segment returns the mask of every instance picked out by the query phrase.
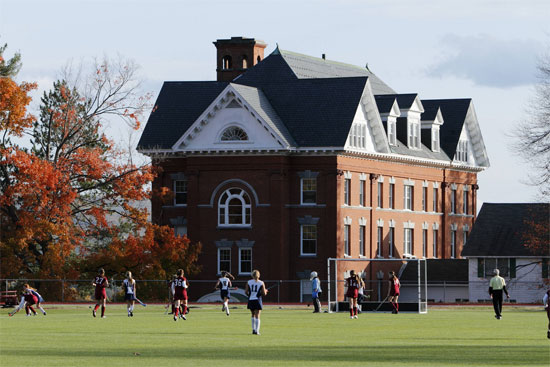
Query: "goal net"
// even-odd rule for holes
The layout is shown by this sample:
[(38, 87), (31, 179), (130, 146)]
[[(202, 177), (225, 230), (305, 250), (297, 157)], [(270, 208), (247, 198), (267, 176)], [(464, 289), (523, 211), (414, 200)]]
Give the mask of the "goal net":
[(337, 312), (348, 309), (345, 284), (345, 279), (350, 276), (350, 271), (353, 270), (362, 278), (365, 283), (363, 294), (358, 301), (361, 305), (364, 311), (391, 311), (391, 306), (388, 301), (390, 283), (389, 278), (389, 272), (394, 271), (400, 280), (401, 285), (399, 299), (400, 311), (411, 311), (421, 313), (427, 313), (427, 276), (426, 259), (407, 258), (401, 259), (366, 258), (362, 259), (338, 258), (327, 258), (327, 267), (328, 284), (327, 288), (329, 312)]

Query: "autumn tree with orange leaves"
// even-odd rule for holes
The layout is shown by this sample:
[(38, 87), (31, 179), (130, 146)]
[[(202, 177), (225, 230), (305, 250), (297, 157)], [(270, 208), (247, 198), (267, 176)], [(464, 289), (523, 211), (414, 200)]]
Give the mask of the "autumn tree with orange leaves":
[[(54, 83), (53, 89), (43, 95), (38, 119), (25, 112), (30, 101), (28, 94), (36, 85), (15, 82), (12, 74), (1, 78), (0, 93), (0, 122), (3, 132), (0, 150), (0, 212), (1, 218), (0, 256), (2, 277), (75, 278), (81, 273), (95, 272), (98, 266), (111, 272), (122, 273), (127, 270), (145, 274), (151, 278), (166, 278), (166, 272), (182, 266), (192, 271), (200, 250), (200, 243), (193, 244), (185, 237), (176, 237), (172, 228), (152, 224), (148, 220), (148, 211), (136, 204), (149, 199), (151, 182), (155, 175), (150, 164), (135, 165), (128, 151), (117, 146), (103, 131), (114, 116), (136, 130), (140, 125), (140, 117), (149, 106), (149, 95), (140, 94), (136, 74), (137, 67), (130, 61), (105, 59), (94, 65), (92, 73), (84, 78), (71, 78), (68, 72), (65, 78)], [(12, 141), (23, 136), (30, 137), (30, 147), (21, 147)]]

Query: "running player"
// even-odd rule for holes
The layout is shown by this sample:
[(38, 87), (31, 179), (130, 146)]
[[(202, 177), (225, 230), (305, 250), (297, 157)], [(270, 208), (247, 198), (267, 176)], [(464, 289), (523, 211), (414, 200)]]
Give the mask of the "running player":
[(135, 303), (136, 297), (136, 281), (132, 278), (132, 274), (129, 270), (126, 273), (126, 278), (123, 282), (123, 286), (125, 295), (125, 300), (127, 301), (127, 305), (128, 317), (133, 317), (133, 311)]
[(106, 289), (109, 285), (107, 278), (105, 275), (105, 269), (99, 269), (98, 274), (95, 278), (92, 284), (95, 288), (95, 298), (97, 302), (93, 310), (93, 317), (96, 317), (96, 313), (97, 309), (101, 306), (101, 317), (105, 319), (106, 295)]
[(38, 298), (28, 289), (24, 287), (20, 303), (16, 309), (13, 312), (9, 313), (9, 316), (12, 316), (24, 307), (25, 307), (26, 315), (30, 317), (32, 310), (33, 315), (36, 316), (36, 312), (32, 306), (38, 302)]
[[(175, 313), (173, 317), (176, 322), (178, 319), (178, 314), (184, 320), (186, 320), (186, 316), (188, 305), (188, 299), (187, 292), (188, 284), (187, 280), (184, 276), (184, 269), (178, 269), (176, 274), (176, 278), (172, 281), (172, 292), (174, 296), (174, 305)], [(183, 308), (180, 315), (180, 304), (183, 305)]]
[(548, 320), (548, 325), (547, 338), (549, 338), (550, 340), (550, 289), (548, 289), (543, 298), (543, 303), (547, 314)]
[(390, 277), (389, 284), (390, 282), (389, 293), (389, 300), (393, 308), (392, 313), (393, 314), (398, 314), (399, 310), (398, 298), (400, 293), (400, 282), (394, 271), (390, 271)]
[(215, 289), (220, 289), (220, 296), (223, 302), (222, 311), (225, 311), (227, 316), (230, 314), (228, 306), (228, 302), (230, 297), (230, 288), (232, 285), (231, 280), (235, 279), (233, 275), (228, 272), (222, 271), (222, 277), (218, 279), (216, 284)]
[(28, 290), (31, 294), (35, 296), (37, 299), (36, 305), (39, 310), (44, 314), (42, 315), (46, 315), (46, 311), (42, 308), (41, 303), (45, 301), (44, 300), (42, 296), (37, 292), (37, 290), (32, 287), (28, 284), (24, 284), (24, 289)]
[(252, 279), (248, 281), (245, 288), (245, 292), (248, 297), (248, 303), (247, 307), (251, 312), (252, 330), (252, 334), (256, 335), (260, 335), (260, 315), (263, 308), (262, 301), (263, 296), (267, 295), (268, 291), (265, 287), (264, 282), (260, 280), (260, 272), (257, 270), (253, 270), (252, 275)]
[(347, 278), (346, 281), (347, 290), (346, 295), (348, 297), (349, 301), (350, 318), (353, 319), (353, 318), (358, 319), (358, 308), (357, 304), (358, 292), (359, 289), (363, 283), (361, 278), (356, 274), (354, 270), (350, 270), (350, 277)]

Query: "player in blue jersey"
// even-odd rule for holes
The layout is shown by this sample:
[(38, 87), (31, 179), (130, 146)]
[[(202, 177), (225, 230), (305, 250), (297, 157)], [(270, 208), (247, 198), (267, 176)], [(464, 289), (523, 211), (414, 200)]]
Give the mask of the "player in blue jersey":
[(235, 279), (233, 275), (228, 272), (224, 271), (222, 273), (222, 277), (218, 279), (216, 284), (215, 289), (220, 289), (220, 296), (223, 302), (222, 311), (225, 311), (228, 317), (230, 313), (229, 311), (228, 304), (230, 296), (230, 289), (232, 285), (231, 280)]
[(35, 296), (37, 300), (36, 305), (36, 307), (44, 314), (42, 315), (46, 315), (46, 311), (42, 308), (41, 303), (45, 301), (44, 300), (42, 296), (37, 292), (37, 290), (32, 287), (28, 284), (24, 284), (24, 287), (25, 291)]
[(260, 335), (260, 317), (261, 311), (263, 307), (262, 302), (262, 297), (268, 294), (268, 292), (263, 281), (260, 280), (260, 272), (257, 270), (253, 270), (252, 275), (252, 279), (248, 281), (246, 285), (245, 292), (248, 297), (248, 303), (247, 307), (251, 312), (252, 320), (252, 334)]
[(136, 297), (136, 284), (135, 279), (132, 278), (132, 274), (129, 270), (126, 273), (126, 278), (123, 282), (123, 286), (125, 297), (126, 302), (127, 300), (127, 307), (128, 317), (133, 317), (133, 311), (135, 303)]

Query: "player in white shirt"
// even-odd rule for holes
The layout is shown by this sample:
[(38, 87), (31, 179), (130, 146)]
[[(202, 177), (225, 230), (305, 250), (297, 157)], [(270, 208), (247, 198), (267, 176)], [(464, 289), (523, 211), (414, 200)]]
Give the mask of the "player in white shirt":
[(222, 271), (222, 277), (218, 279), (216, 284), (215, 289), (220, 289), (220, 296), (223, 302), (222, 311), (225, 311), (227, 316), (229, 316), (229, 312), (228, 303), (230, 296), (231, 280), (235, 279), (233, 275), (228, 272)]
[(245, 292), (248, 297), (248, 303), (247, 307), (251, 312), (252, 320), (252, 334), (260, 335), (260, 314), (263, 307), (262, 304), (262, 297), (268, 294), (268, 292), (263, 281), (260, 280), (260, 272), (257, 270), (253, 270), (252, 275), (253, 279), (249, 280), (246, 285)]
[(127, 305), (128, 317), (133, 317), (133, 311), (135, 303), (136, 297), (136, 281), (132, 278), (132, 274), (129, 270), (126, 273), (126, 278), (123, 282), (123, 286), (125, 295), (125, 300), (127, 301)]

